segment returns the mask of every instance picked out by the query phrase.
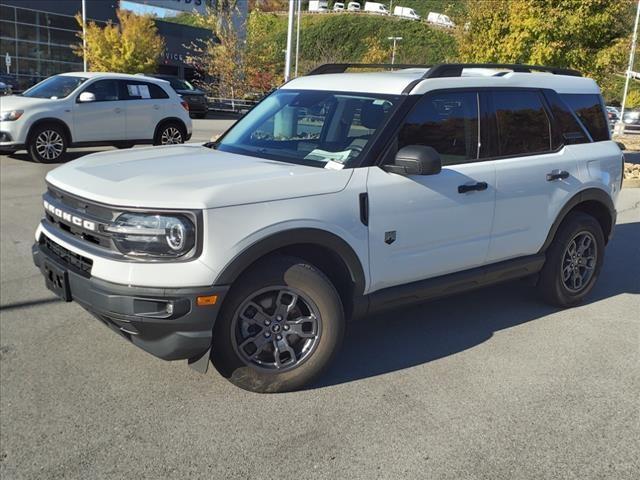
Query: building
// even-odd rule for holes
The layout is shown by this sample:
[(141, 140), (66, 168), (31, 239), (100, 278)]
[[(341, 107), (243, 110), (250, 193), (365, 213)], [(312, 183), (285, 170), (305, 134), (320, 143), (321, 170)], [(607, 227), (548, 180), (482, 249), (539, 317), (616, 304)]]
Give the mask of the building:
[[(49, 76), (70, 71), (82, 71), (83, 67), (82, 59), (73, 53), (71, 46), (80, 42), (78, 35), (81, 29), (74, 17), (81, 11), (82, 0), (0, 0), (0, 71), (6, 74), (5, 60), (7, 53), (11, 59), (10, 74), (17, 78), (19, 88), (25, 88)], [(159, 20), (155, 20), (159, 34), (165, 39), (166, 50), (159, 61), (159, 73), (171, 74), (190, 80), (197, 74), (187, 60), (189, 51), (186, 46), (197, 40), (212, 38), (212, 33), (208, 30)], [(88, 20), (104, 25), (108, 22), (117, 22), (116, 11), (119, 5), (119, 0), (86, 0), (86, 16)]]

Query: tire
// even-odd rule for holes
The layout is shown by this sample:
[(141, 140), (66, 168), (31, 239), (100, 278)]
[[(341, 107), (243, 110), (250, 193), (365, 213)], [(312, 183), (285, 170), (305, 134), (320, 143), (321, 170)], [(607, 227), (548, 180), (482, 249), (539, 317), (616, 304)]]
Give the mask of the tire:
[(45, 124), (36, 127), (30, 134), (27, 143), (27, 150), (31, 159), (36, 162), (49, 164), (59, 162), (64, 158), (68, 143), (66, 135), (62, 127), (54, 124)]
[(185, 142), (186, 134), (184, 126), (176, 122), (168, 122), (163, 124), (159, 127), (154, 140), (154, 145), (162, 145), (181, 144)]
[(212, 362), (219, 372), (237, 386), (248, 391), (264, 393), (286, 392), (299, 389), (316, 379), (330, 363), (342, 342), (345, 322), (342, 303), (334, 286), (324, 274), (306, 261), (294, 257), (274, 256), (258, 264), (236, 281), (224, 303), (221, 313), (215, 324), (213, 336)]
[[(573, 212), (568, 214), (559, 228), (547, 252), (547, 257), (539, 278), (538, 289), (542, 297), (546, 302), (559, 307), (570, 307), (579, 304), (592, 290), (597, 280), (603, 263), (605, 245), (604, 236), (601, 226), (595, 218), (583, 212)], [(588, 243), (589, 247), (585, 248)]]

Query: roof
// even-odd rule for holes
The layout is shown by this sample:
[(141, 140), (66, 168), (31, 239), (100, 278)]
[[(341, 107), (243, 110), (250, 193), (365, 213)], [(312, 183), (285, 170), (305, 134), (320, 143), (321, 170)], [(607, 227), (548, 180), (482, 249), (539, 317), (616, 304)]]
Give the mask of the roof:
[(148, 80), (156, 82), (166, 82), (166, 80), (155, 77), (151, 77), (143, 75), (137, 74), (128, 74), (108, 72), (67, 72), (59, 75), (63, 76), (70, 76), (90, 78), (102, 77), (109, 78), (127, 80)]
[(417, 83), (410, 89), (410, 94), (422, 94), (431, 90), (450, 88), (510, 87), (549, 88), (561, 93), (601, 93), (596, 82), (589, 78), (540, 72), (532, 73), (513, 72), (500, 69), (482, 68), (464, 69), (460, 77), (440, 77), (421, 80), (429, 68), (410, 68), (392, 71), (357, 73), (332, 73), (299, 77), (280, 87), (286, 89), (319, 90), (398, 95), (403, 93), (413, 82)]

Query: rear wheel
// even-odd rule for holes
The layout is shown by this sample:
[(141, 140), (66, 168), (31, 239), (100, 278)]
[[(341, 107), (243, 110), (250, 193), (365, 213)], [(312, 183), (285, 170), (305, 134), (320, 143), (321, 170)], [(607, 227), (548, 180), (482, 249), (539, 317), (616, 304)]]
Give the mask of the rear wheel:
[(169, 122), (164, 124), (159, 128), (154, 141), (154, 145), (164, 145), (181, 144), (185, 142), (186, 134), (182, 125), (175, 122)]
[(330, 280), (321, 272), (303, 260), (292, 257), (275, 257), (263, 262), (239, 279), (225, 301), (221, 315), (216, 322), (213, 339), (212, 361), (219, 372), (237, 386), (253, 392), (281, 392), (299, 389), (315, 379), (330, 362), (340, 345), (344, 332), (344, 315), (340, 298)]
[(592, 290), (600, 273), (604, 256), (604, 237), (601, 226), (595, 218), (582, 212), (573, 212), (568, 215), (558, 230), (554, 239), (547, 252), (547, 259), (541, 272), (538, 287), (542, 296), (547, 302), (560, 307), (568, 307), (580, 303)]
[(38, 126), (30, 135), (27, 144), (27, 149), (32, 160), (41, 163), (55, 163), (61, 161), (67, 149), (67, 141), (65, 133), (61, 127), (57, 125), (51, 124)]

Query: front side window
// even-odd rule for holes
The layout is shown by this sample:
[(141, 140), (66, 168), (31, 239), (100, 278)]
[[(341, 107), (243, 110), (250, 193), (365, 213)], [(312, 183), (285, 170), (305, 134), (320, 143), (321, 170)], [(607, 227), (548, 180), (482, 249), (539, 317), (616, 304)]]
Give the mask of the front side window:
[(561, 98), (571, 107), (590, 134), (594, 141), (610, 140), (608, 122), (603, 109), (602, 101), (600, 95), (594, 94), (562, 94)]
[(100, 80), (93, 83), (87, 87), (84, 91), (89, 93), (93, 93), (95, 97), (95, 102), (118, 101), (118, 88), (116, 80)]
[(448, 165), (475, 161), (479, 154), (479, 147), (478, 94), (474, 92), (463, 92), (434, 93), (426, 95), (418, 102), (401, 127), (398, 137), (398, 149), (410, 145), (423, 145), (432, 147), (439, 153), (444, 165)]
[(532, 154), (551, 151), (551, 126), (540, 95), (537, 91), (507, 90), (493, 92), (492, 96), (498, 131), (498, 155), (503, 156)]
[(37, 84), (21, 94), (26, 97), (58, 99), (65, 98), (73, 92), (76, 88), (87, 80), (87, 78), (81, 77), (60, 75), (51, 77)]
[(301, 91), (284, 89), (276, 91), (252, 110), (229, 131), (215, 147), (219, 150), (269, 159), (329, 168), (343, 168), (350, 165), (364, 150), (389, 116), (399, 100), (398, 96), (378, 95), (321, 91)]

